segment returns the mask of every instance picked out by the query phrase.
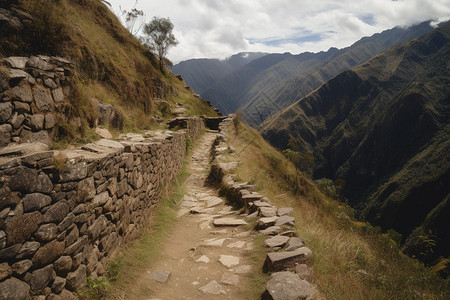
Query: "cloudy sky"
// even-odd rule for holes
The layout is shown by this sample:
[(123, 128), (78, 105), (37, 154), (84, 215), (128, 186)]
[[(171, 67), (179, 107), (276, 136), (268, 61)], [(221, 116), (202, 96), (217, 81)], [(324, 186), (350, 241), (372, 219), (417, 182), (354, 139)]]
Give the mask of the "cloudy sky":
[(442, 21), (450, 19), (450, 0), (289, 0), (137, 0), (109, 0), (115, 13), (120, 14), (119, 6), (127, 11), (134, 7), (144, 11), (147, 23), (154, 16), (169, 17), (174, 25), (174, 34), (179, 42), (178, 46), (170, 49), (168, 57), (175, 63), (192, 58), (224, 58), (239, 52), (260, 52), (281, 53), (288, 52), (295, 54), (307, 51), (314, 52), (327, 50), (331, 47), (344, 48), (363, 37), (397, 26), (405, 26), (431, 19)]

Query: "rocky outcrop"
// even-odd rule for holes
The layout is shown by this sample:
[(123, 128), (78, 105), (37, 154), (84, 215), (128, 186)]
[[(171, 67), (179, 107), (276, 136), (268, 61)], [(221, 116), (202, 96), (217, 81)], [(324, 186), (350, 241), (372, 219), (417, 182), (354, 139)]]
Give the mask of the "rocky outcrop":
[(76, 149), (63, 151), (49, 151), (45, 144), (27, 144), (11, 145), (0, 150), (0, 262), (0, 299), (26, 299), (31, 295), (51, 295), (67, 299), (72, 293), (86, 285), (86, 277), (104, 275), (108, 260), (120, 246), (135, 238), (150, 215), (153, 207), (170, 188), (175, 177), (182, 165), (185, 156), (187, 138), (195, 140), (202, 131), (203, 123), (199, 118), (187, 118), (188, 129), (176, 131), (149, 131), (143, 134), (124, 134), (116, 141), (103, 139)]
[(43, 56), (42, 55), (29, 57), (10, 57), (0, 60), (0, 130), (1, 134), (0, 147), (4, 147), (12, 142), (22, 143), (39, 141), (50, 144), (55, 132), (58, 118), (68, 119), (61, 112), (66, 99), (70, 92), (70, 79), (74, 73), (74, 65), (64, 58)]

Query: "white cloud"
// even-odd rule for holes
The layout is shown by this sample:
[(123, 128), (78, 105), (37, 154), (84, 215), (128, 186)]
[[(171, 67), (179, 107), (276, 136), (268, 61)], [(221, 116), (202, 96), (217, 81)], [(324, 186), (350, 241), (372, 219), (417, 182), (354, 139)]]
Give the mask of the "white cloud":
[[(276, 52), (280, 53), (289, 52), (295, 54), (306, 51), (314, 52), (327, 50), (331, 47), (346, 47), (363, 37), (397, 26), (405, 26), (431, 19), (448, 20), (450, 16), (450, 0), (358, 0), (305, 0), (301, 1), (283, 0), (163, 0), (141, 0), (137, 2), (136, 8), (144, 11), (149, 22), (153, 16), (169, 17), (175, 25), (175, 34), (180, 43), (177, 47), (170, 49), (168, 57), (175, 63), (191, 58), (224, 58), (241, 51)], [(123, 0), (110, 0), (114, 11), (118, 13), (120, 4), (123, 9), (131, 9), (135, 1)]]

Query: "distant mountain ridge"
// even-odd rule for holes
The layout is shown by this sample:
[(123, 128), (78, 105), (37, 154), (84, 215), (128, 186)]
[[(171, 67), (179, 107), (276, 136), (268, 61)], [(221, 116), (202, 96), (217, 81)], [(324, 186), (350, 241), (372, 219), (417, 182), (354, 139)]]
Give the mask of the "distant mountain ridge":
[[(304, 53), (293, 55), (289, 53), (279, 54), (269, 54), (252, 60), (248, 63), (230, 72), (230, 68), (226, 66), (219, 70), (220, 65), (209, 66), (212, 62), (208, 60), (190, 60), (174, 66), (173, 70), (182, 75), (194, 90), (226, 114), (241, 110), (245, 121), (253, 126), (257, 126), (270, 116), (288, 106), (313, 91), (328, 80), (346, 70), (362, 63), (393, 45), (405, 42), (413, 38), (424, 35), (433, 29), (427, 21), (407, 28), (396, 27), (371, 36), (363, 38), (349, 47), (342, 49), (330, 48), (327, 52), (311, 53)], [(180, 68), (180, 65), (189, 64), (189, 68)]]
[(242, 52), (223, 60), (215, 59), (191, 59), (172, 66), (171, 71), (176, 74), (181, 74), (188, 85), (197, 93), (202, 94), (204, 90), (215, 84), (219, 80), (234, 71), (254, 60), (267, 55), (266, 53), (252, 52)]
[[(450, 212), (450, 22), (426, 35), (401, 45), (394, 46), (363, 64), (337, 76), (309, 95), (293, 104), (263, 124), (262, 135), (273, 144), (282, 149), (286, 148), (290, 137), (297, 138), (300, 152), (313, 154), (316, 159), (314, 178), (344, 179), (346, 183), (344, 192), (352, 205), (363, 204), (362, 217), (385, 229), (392, 228), (403, 234), (405, 241), (405, 251), (430, 263), (440, 256), (448, 257), (450, 253), (449, 217)], [(434, 239), (437, 245), (431, 248), (426, 239)]]

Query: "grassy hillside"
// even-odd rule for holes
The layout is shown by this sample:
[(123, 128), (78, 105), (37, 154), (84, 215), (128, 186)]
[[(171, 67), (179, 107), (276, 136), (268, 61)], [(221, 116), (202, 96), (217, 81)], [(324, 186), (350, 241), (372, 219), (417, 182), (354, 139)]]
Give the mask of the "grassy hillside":
[[(94, 0), (20, 0), (1, 4), (22, 22), (20, 27), (2, 26), (0, 37), (1, 46), (0, 55), (7, 56), (55, 55), (71, 59), (76, 65), (77, 74), (72, 101), (74, 114), (82, 117), (88, 123), (77, 133), (73, 133), (78, 139), (88, 134), (88, 127), (93, 124), (96, 117), (96, 111), (89, 98), (94, 97), (106, 103), (112, 104), (124, 117), (124, 130), (134, 130), (147, 129), (158, 125), (158, 118), (166, 119), (172, 117), (170, 112), (177, 102), (184, 104), (190, 114), (205, 114), (214, 115), (214, 111), (204, 103), (194, 98), (192, 91), (185, 89), (185, 83), (178, 80), (169, 72), (161, 73), (154, 55), (141, 45), (138, 40), (123, 27), (117, 18), (102, 1)], [(164, 98), (164, 102), (156, 98)]]
[(273, 148), (254, 130), (243, 123), (238, 123), (237, 129), (230, 132), (229, 140), (236, 149), (236, 155), (242, 163), (237, 169), (238, 179), (254, 184), (259, 192), (267, 196), (278, 207), (290, 206), (295, 208), (294, 213), (297, 233), (306, 240), (306, 244), (314, 253), (313, 267), (318, 288), (327, 299), (445, 299), (449, 297), (448, 281), (441, 280), (435, 272), (424, 267), (421, 263), (402, 254), (398, 246), (398, 236), (393, 232), (382, 234), (370, 224), (356, 221), (353, 216), (353, 210), (346, 204), (327, 197), (304, 175), (297, 172), (294, 166), (279, 152)]
[(450, 52), (450, 24), (445, 24), (424, 37), (393, 47), (357, 68), (340, 74), (306, 97), (296, 103), (265, 124), (263, 135), (275, 145), (283, 149), (288, 147), (289, 138), (294, 138), (300, 152), (313, 154), (315, 158), (314, 176), (345, 180), (344, 193), (352, 204), (363, 210), (361, 215), (386, 230), (392, 228), (403, 234), (408, 254), (418, 256), (428, 263), (435, 264), (450, 255), (448, 230), (448, 221), (444, 222), (447, 209), (445, 203), (449, 193), (450, 152), (449, 137), (449, 94), (450, 74), (448, 64)]

